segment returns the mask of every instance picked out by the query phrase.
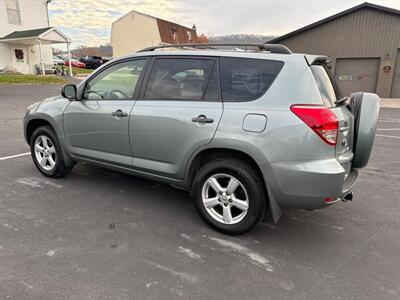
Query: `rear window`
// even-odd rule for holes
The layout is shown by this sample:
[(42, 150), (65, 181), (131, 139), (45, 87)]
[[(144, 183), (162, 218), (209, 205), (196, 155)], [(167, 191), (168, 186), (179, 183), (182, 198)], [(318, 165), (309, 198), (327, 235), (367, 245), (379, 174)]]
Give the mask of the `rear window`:
[(325, 105), (329, 107), (333, 107), (340, 96), (340, 92), (335, 87), (333, 80), (328, 71), (324, 66), (320, 65), (313, 65), (309, 68), (311, 68), (313, 74), (320, 92), (323, 101)]
[(234, 58), (222, 57), (220, 61), (220, 71), (222, 95), (224, 101), (247, 101), (254, 100), (262, 96), (269, 88), (283, 67), (284, 63), (280, 61), (258, 59), (240, 58)]

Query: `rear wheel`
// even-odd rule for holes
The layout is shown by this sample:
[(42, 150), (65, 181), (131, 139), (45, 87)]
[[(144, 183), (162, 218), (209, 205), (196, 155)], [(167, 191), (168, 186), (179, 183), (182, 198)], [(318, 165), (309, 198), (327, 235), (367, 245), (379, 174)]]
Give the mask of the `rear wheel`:
[(30, 143), (31, 155), (36, 166), (40, 172), (46, 176), (51, 177), (62, 177), (66, 175), (72, 168), (72, 166), (66, 166), (64, 162), (62, 151), (61, 147), (54, 131), (50, 126), (43, 126), (36, 129), (32, 135)]
[(218, 159), (213, 161), (209, 162), (200, 169), (195, 177), (193, 185), (193, 191), (196, 206), (200, 214), (206, 222), (216, 229), (227, 234), (241, 234), (251, 229), (260, 223), (265, 213), (266, 195), (260, 178), (257, 173), (251, 165), (243, 161), (236, 159)]

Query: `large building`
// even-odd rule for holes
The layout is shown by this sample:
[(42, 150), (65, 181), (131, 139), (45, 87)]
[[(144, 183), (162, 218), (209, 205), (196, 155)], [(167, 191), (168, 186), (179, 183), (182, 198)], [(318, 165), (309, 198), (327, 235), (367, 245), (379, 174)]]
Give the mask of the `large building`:
[(113, 50), (113, 56), (116, 57), (128, 54), (144, 48), (158, 45), (162, 43), (172, 44), (177, 43), (189, 43), (208, 42), (207, 38), (203, 35), (197, 37), (196, 27), (194, 26), (190, 28), (174, 23), (133, 10), (112, 23), (111, 38), (111, 43)]
[(377, 93), (381, 97), (387, 97), (400, 98), (400, 10), (389, 8), (368, 3), (364, 3), (304, 27), (274, 39), (269, 42), (284, 44), (295, 52), (327, 55), (331, 57), (333, 63), (332, 68), (335, 78), (344, 95), (348, 95), (353, 92), (360, 91)]
[(70, 43), (70, 39), (57, 29), (49, 26), (49, 20), (47, 7), (49, 0), (43, 0), (28, 1), (8, 0), (4, 1), (0, 0), (0, 69), (5, 69), (26, 74), (35, 74), (43, 70), (48, 66), (53, 66), (53, 61), (51, 44), (58, 43)]

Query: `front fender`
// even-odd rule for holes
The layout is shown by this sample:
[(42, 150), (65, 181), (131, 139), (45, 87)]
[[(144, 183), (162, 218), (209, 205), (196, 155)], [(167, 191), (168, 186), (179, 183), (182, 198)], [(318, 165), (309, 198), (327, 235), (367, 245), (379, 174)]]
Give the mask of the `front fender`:
[(59, 142), (61, 146), (63, 153), (64, 160), (67, 165), (74, 163), (68, 154), (67, 148), (68, 150), (67, 144), (65, 138), (63, 127), (63, 112), (70, 102), (64, 98), (54, 97), (45, 100), (41, 102), (33, 104), (29, 111), (28, 110), (24, 118), (23, 124), (25, 140), (29, 145), (30, 141), (28, 139), (28, 129), (31, 123), (37, 121), (44, 121), (48, 123), (52, 127), (56, 134)]

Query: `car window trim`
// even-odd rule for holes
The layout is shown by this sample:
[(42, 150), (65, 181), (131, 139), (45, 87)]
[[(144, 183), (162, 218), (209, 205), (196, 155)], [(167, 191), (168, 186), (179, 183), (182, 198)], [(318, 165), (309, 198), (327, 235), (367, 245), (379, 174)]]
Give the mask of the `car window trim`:
[[(147, 71), (147, 70), (151, 57), (143, 56), (144, 57), (139, 57), (123, 59), (114, 62), (109, 65), (106, 66), (97, 72), (96, 72), (92, 75), (86, 80), (82, 89), (79, 96), (80, 101), (130, 101), (137, 100), (139, 95), (140, 88), (143, 81), (144, 75)], [(118, 64), (134, 61), (138, 61), (139, 60), (145, 60), (145, 65), (144, 63), (143, 69), (140, 75), (139, 76), (138, 81), (134, 89), (133, 94), (131, 98), (115, 100), (107, 99), (87, 99), (83, 98), (86, 88), (88, 83), (99, 75), (103, 72), (112, 67)]]
[[(147, 68), (146, 73), (143, 80), (137, 101), (168, 101), (191, 102), (222, 102), (221, 89), (219, 71), (219, 57), (213, 56), (207, 56), (185, 55), (156, 55), (152, 56)], [(207, 85), (204, 92), (203, 91), (202, 99), (147, 99), (144, 97), (149, 81), (151, 73), (153, 70), (155, 63), (157, 59), (191, 59), (212, 60), (214, 63), (211, 69), (208, 80)], [(208, 88), (208, 87), (212, 73), (214, 70), (215, 66), (217, 66), (217, 75), (218, 95), (218, 99), (212, 100), (203, 99)]]

